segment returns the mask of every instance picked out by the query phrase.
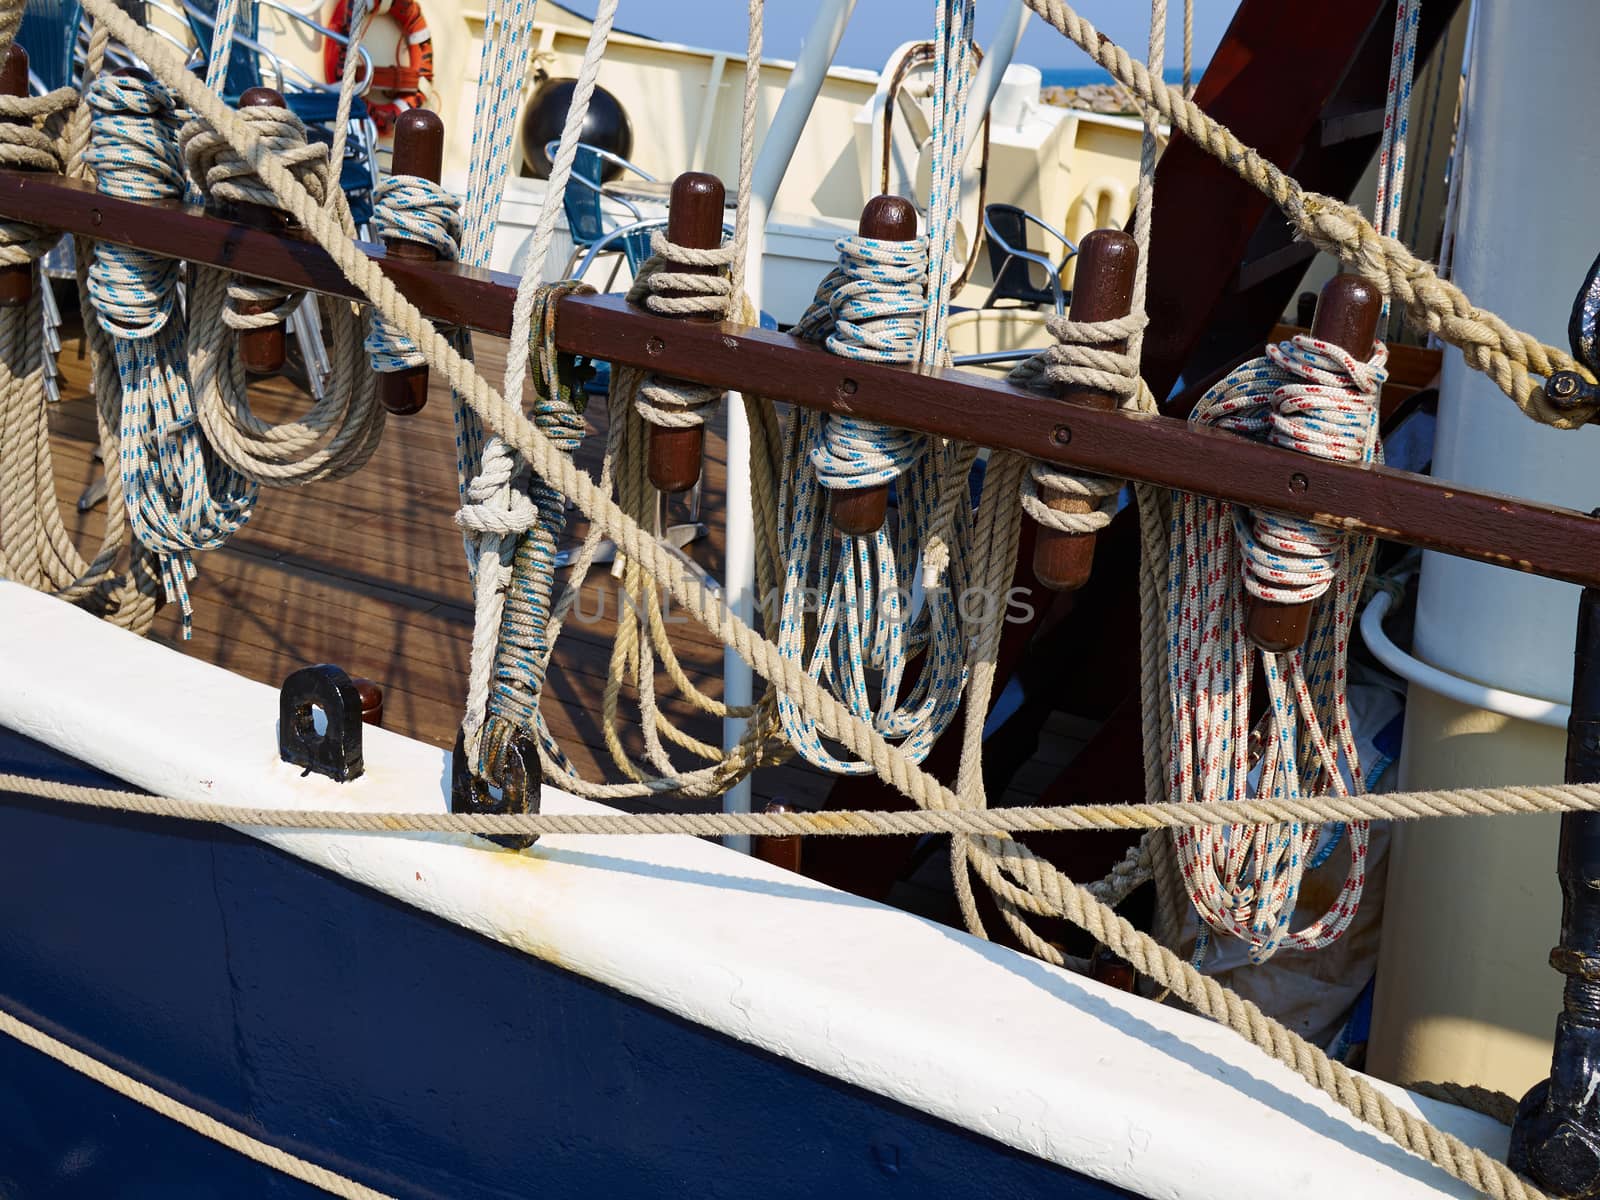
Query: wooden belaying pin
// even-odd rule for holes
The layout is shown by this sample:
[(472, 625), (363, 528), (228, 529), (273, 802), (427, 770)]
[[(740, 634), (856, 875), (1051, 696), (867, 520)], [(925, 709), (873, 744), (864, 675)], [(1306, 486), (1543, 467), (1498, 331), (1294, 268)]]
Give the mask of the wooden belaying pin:
[[(1119, 230), (1099, 229), (1085, 235), (1080, 245), (1069, 316), (1073, 322), (1101, 322), (1129, 315), (1138, 260), (1138, 247), (1132, 236)], [(1095, 533), (1075, 533), (1043, 527), (1038, 530), (1033, 559), (1034, 572), (1041, 583), (1052, 590), (1071, 590), (1083, 586), (1091, 574), (1096, 537)], [(1067, 403), (1105, 410), (1116, 409), (1120, 399), (1114, 391), (1064, 384), (1057, 387), (1056, 396)], [(1096, 507), (1092, 499), (1047, 493), (1040, 497), (1046, 506), (1055, 512), (1087, 514)], [(1117, 352), (1127, 351), (1127, 340), (1117, 340), (1099, 348)]]
[[(0, 266), (0, 308), (20, 307), (28, 303), (34, 292), (35, 262), (29, 261)], [(15, 97), (26, 97), (29, 92), (29, 57), (23, 47), (13, 42), (0, 69), (0, 94)], [(10, 119), (7, 124), (26, 124), (25, 119)]]
[[(243, 331), (239, 337), (239, 354), (246, 371), (255, 374), (270, 374), (282, 369), (287, 357), (286, 326), (280, 321), (269, 325)], [(229, 215), (242, 223), (273, 231), (282, 231), (285, 225), (285, 217), (277, 209), (252, 203), (236, 203), (231, 205)], [(242, 93), (239, 103), (241, 109), (253, 107), (285, 107), (285, 100), (277, 90), (264, 87), (253, 87)], [(239, 301), (235, 310), (242, 315), (254, 315), (272, 311), (279, 302), (270, 300)]]
[[(419, 108), (406, 111), (395, 122), (391, 175), (420, 177), (436, 184), (441, 181), (444, 143), (444, 126), (441, 118), (431, 110)], [(380, 401), (389, 412), (404, 415), (421, 411), (427, 400), (429, 372), (425, 363), (382, 374), (379, 384)], [(430, 244), (386, 236), (383, 240), (388, 257), (417, 261), (436, 261), (439, 256)]]
[[(889, 484), (882, 484), (865, 488), (839, 489), (830, 492), (832, 525), (840, 532), (855, 535), (872, 535), (883, 525), (887, 511)], [(858, 225), (859, 236), (887, 241), (905, 242), (914, 240), (917, 234), (917, 212), (911, 202), (899, 196), (880, 195), (874, 197), (864, 206)]]
[[(666, 239), (679, 246), (696, 249), (716, 249), (721, 245), (725, 195), (724, 185), (715, 175), (690, 171), (676, 177), (670, 192)], [(654, 487), (665, 493), (683, 492), (693, 487), (701, 475), (705, 427), (699, 424), (685, 427), (649, 426), (648, 475)], [(675, 273), (716, 275), (717, 266), (672, 265), (669, 269)], [(685, 319), (706, 321), (714, 318), (691, 315)], [(686, 294), (662, 290), (662, 295)]]
[[(1377, 288), (1358, 276), (1342, 273), (1334, 277), (1322, 289), (1311, 328), (1314, 337), (1339, 347), (1364, 363), (1371, 356), (1382, 307), (1382, 297)], [(1284, 603), (1262, 600), (1250, 594), (1247, 603), (1246, 632), (1252, 643), (1264, 651), (1281, 653), (1303, 645), (1309, 633), (1314, 601)]]
[(383, 692), (381, 686), (369, 678), (355, 676), (352, 680), (359, 694), (361, 702), (361, 719), (363, 724), (379, 727), (383, 725)]
[[(751, 849), (753, 856), (780, 868), (796, 873), (800, 872), (802, 838), (798, 836), (768, 835), (758, 835), (752, 838)], [(793, 812), (792, 808), (779, 799), (767, 804), (763, 811), (768, 814), (779, 814)]]

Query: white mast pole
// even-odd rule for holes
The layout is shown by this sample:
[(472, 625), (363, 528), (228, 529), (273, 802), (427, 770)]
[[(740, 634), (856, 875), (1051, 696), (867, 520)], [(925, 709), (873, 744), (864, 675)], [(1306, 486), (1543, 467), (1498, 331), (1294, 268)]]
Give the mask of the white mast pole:
[[(763, 291), (765, 231), (771, 208), (855, 7), (855, 0), (821, 0), (777, 111), (766, 133), (753, 172), (751, 204), (752, 252), (747, 266), (745, 287), (752, 302), (759, 310)], [(725, 594), (731, 609), (744, 621), (753, 622), (755, 612), (753, 527), (754, 517), (749, 467), (750, 431), (739, 393), (728, 396)], [(724, 654), (724, 700), (731, 706), (749, 705), (753, 699), (752, 670), (731, 648)], [(750, 779), (746, 778), (723, 794), (724, 812), (751, 811)], [(723, 746), (729, 751), (740, 742), (747, 722), (729, 717), (724, 721)], [(731, 836), (725, 840), (730, 847), (748, 852), (749, 837)]]

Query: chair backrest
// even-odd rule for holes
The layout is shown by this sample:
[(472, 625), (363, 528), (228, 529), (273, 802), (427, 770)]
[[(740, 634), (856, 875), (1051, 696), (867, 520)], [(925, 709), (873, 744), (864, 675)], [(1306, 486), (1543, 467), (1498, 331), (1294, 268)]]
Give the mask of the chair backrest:
[[(995, 278), (990, 294), (991, 300), (1008, 299), (1030, 304), (1054, 304), (1054, 293), (1046, 279), (1044, 286), (1035, 286), (1030, 275), (1030, 263), (1026, 260), (1011, 256), (994, 236), (986, 239), (991, 270)], [(1015, 205), (996, 203), (985, 206), (985, 214), (988, 224), (1004, 242), (1018, 250), (1028, 250), (1025, 211)]]
[(579, 144), (572, 169), (574, 177), (566, 187), (563, 199), (565, 215), (574, 243), (578, 245), (590, 245), (605, 235), (600, 192), (605, 164), (604, 160), (592, 150)]
[[(260, 64), (256, 52), (235, 42), (231, 49), (221, 91), (230, 104), (235, 103), (244, 91), (262, 84), (263, 79)], [(209, 61), (212, 45), (218, 0), (182, 0), (191, 31), (204, 61)], [(253, 39), (257, 36), (258, 14), (254, 0), (241, 0), (234, 33)]]
[(15, 38), (29, 56), (30, 68), (48, 90), (69, 86), (74, 82), (74, 59), (81, 19), (81, 6), (78, 0), (27, 0), (20, 29)]

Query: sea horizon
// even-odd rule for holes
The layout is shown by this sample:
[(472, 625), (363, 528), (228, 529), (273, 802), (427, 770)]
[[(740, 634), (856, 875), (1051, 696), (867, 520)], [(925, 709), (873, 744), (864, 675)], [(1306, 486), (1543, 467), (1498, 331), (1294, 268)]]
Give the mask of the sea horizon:
[[(1078, 87), (1097, 84), (1108, 84), (1114, 82), (1110, 73), (1099, 67), (1082, 68), (1041, 68), (1042, 87)], [(1163, 75), (1164, 82), (1174, 84), (1180, 83), (1182, 79), (1182, 68), (1167, 68)], [(1194, 76), (1197, 80), (1204, 68), (1197, 64), (1194, 70)]]

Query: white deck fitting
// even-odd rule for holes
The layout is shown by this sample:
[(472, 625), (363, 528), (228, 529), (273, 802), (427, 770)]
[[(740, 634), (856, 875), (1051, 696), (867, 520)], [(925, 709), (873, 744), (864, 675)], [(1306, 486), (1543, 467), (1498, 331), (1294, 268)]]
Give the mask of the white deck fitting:
[[(1297, 1200), (1473, 1195), (1470, 1190), (1363, 1127), (1286, 1069), (1210, 1022), (1140, 1000), (910, 915), (841, 893), (704, 841), (683, 837), (545, 837), (528, 853), (510, 854), (468, 837), (246, 830), (270, 844), (472, 930), (684, 1017), (991, 1138), (1147, 1196), (1201, 1199), (1292, 1195)], [(276, 759), (277, 691), (139, 638), (18, 585), (0, 582), (0, 722), (145, 789), (185, 799), (264, 806), (445, 811), (449, 755), (381, 729), (365, 731), (366, 776), (346, 786), (302, 774)], [(1499, 1158), (1506, 1150), (1506, 1130), (1485, 1117), (1379, 1085), (1400, 1102)], [(547, 786), (546, 811), (605, 811)]]

